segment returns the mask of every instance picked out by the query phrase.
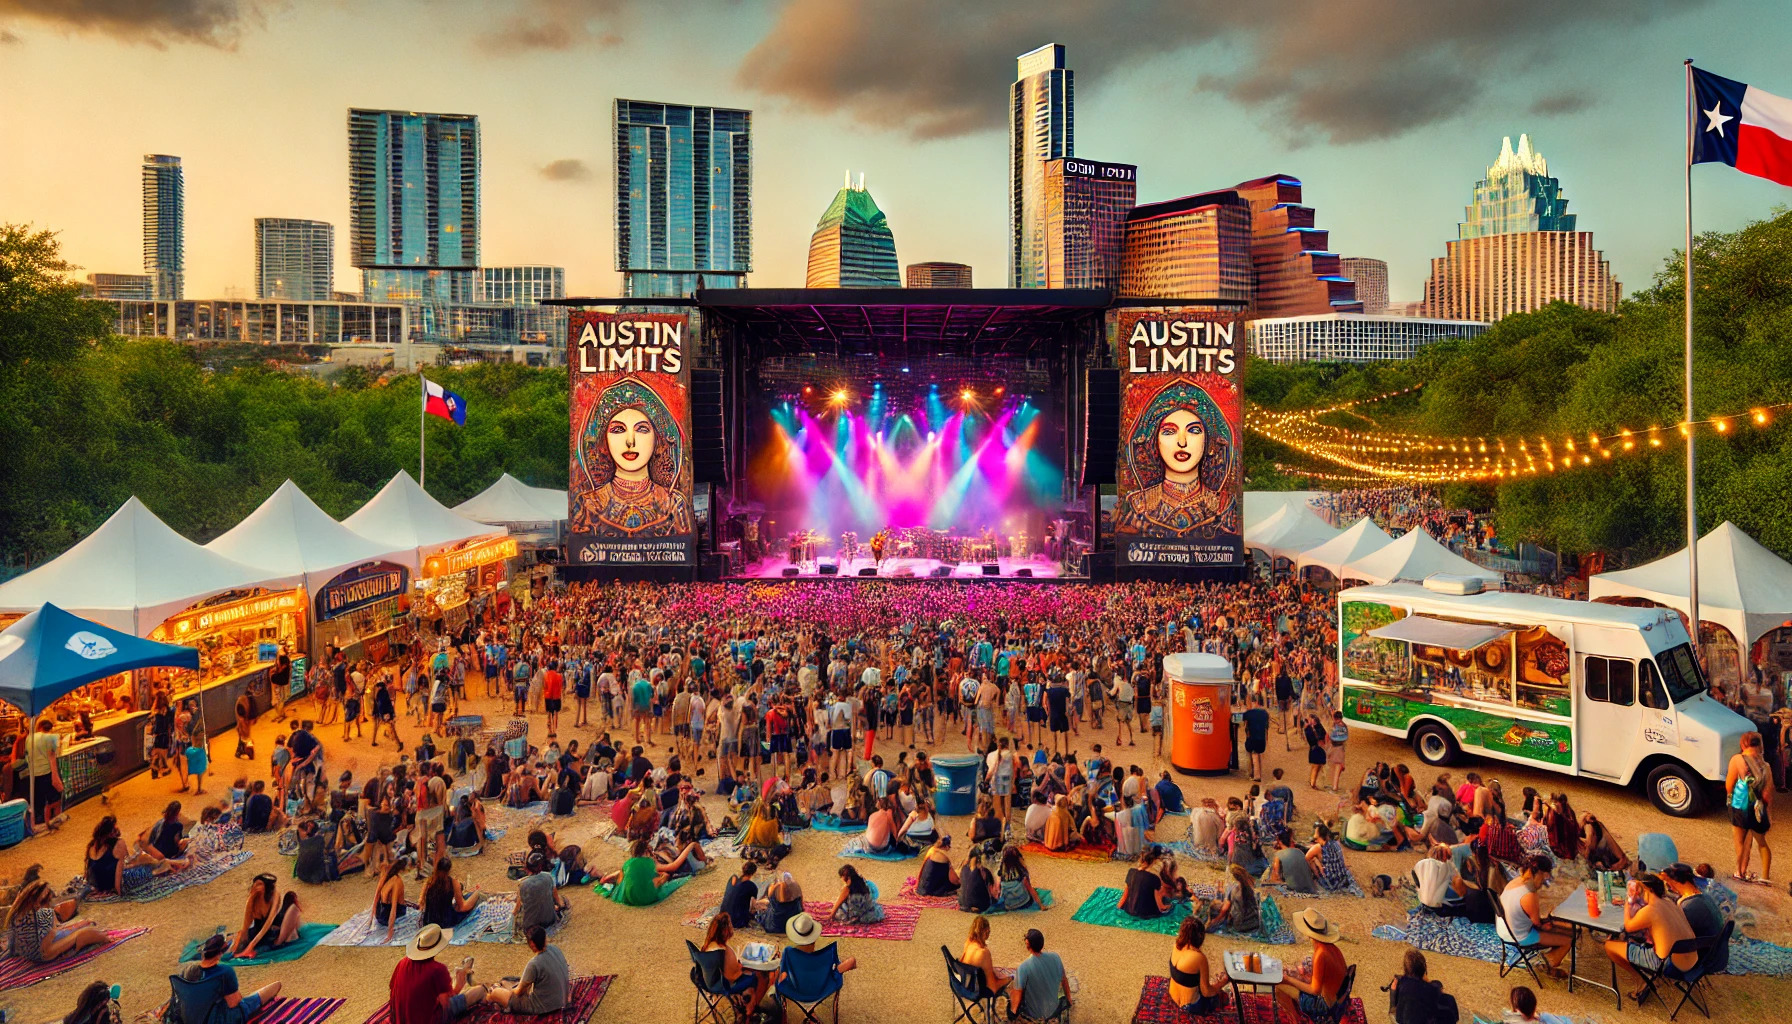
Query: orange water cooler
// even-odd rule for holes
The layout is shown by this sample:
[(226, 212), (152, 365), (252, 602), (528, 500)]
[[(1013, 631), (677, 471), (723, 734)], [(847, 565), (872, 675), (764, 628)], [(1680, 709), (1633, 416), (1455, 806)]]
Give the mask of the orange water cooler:
[(1180, 653), (1165, 656), (1163, 664), (1170, 702), (1168, 721), (1171, 737), (1171, 762), (1176, 769), (1185, 774), (1213, 774), (1228, 772), (1232, 758), (1231, 700), (1233, 689), (1233, 671), (1229, 660), (1217, 655), (1202, 653)]

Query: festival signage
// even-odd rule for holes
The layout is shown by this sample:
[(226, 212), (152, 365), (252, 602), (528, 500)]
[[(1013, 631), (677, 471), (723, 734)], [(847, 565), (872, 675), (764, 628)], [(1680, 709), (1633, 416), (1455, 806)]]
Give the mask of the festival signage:
[(1109, 334), (1122, 368), (1115, 536), (1121, 565), (1184, 568), (1241, 566), (1244, 559), (1242, 528), (1242, 394), (1243, 326), (1235, 315), (1202, 309), (1149, 308), (1113, 310), (1108, 315)]
[(408, 584), (409, 571), (406, 567), (390, 562), (376, 561), (361, 564), (345, 571), (320, 588), (315, 601), (315, 618), (319, 621), (326, 621), (403, 594)]
[(464, 547), (442, 552), (425, 559), (423, 576), (428, 577), (437, 577), (465, 571), (492, 563), (497, 563), (516, 556), (518, 552), (518, 544), (515, 538), (507, 537), (471, 543)]
[(569, 319), (570, 422), (571, 426), (567, 557), (571, 563), (605, 566), (686, 565), (694, 561), (689, 358), (692, 341), (687, 316), (672, 314), (613, 314), (575, 310)]
[(261, 620), (278, 614), (297, 610), (302, 607), (298, 590), (290, 590), (211, 606), (185, 613), (166, 621), (152, 632), (152, 638), (171, 636), (179, 637), (195, 630), (206, 631), (239, 622)]

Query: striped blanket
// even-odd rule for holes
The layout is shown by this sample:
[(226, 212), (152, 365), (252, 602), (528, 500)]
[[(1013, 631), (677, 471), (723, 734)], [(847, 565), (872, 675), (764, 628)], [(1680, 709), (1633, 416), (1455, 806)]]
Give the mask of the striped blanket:
[(320, 1024), (331, 1016), (347, 1002), (345, 998), (314, 997), (298, 999), (278, 998), (264, 1005), (246, 1024)]
[(163, 875), (153, 875), (139, 885), (129, 886), (124, 894), (95, 894), (84, 876), (75, 878), (65, 890), (63, 894), (91, 903), (135, 902), (149, 902), (163, 899), (187, 888), (211, 882), (250, 859), (253, 852), (240, 849), (223, 853), (201, 862), (188, 869)]
[(88, 963), (95, 958), (125, 942), (147, 933), (149, 927), (107, 931), (109, 942), (99, 945), (91, 946), (71, 955), (66, 955), (47, 963), (37, 963), (13, 956), (0, 957), (0, 992), (29, 986), (64, 973)]
[[(400, 918), (394, 927), (391, 942), (386, 941), (387, 926), (374, 922), (371, 910), (361, 911), (318, 941), (318, 945), (371, 947), (404, 946), (414, 938), (420, 926), (420, 914), (413, 909)], [(515, 895), (501, 894), (487, 896), (470, 914), (468, 918), (453, 928), (453, 945), (464, 945), (474, 941), (509, 941), (515, 909)]]

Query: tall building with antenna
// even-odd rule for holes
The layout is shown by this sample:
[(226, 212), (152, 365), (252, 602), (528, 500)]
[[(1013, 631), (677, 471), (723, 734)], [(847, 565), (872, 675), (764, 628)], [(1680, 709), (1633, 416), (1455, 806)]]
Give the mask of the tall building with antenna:
[(1017, 80), (1011, 85), (1009, 286), (1014, 287), (1047, 287), (1047, 163), (1074, 156), (1074, 74), (1066, 65), (1064, 45), (1051, 43), (1017, 57)]
[(811, 239), (805, 287), (902, 287), (894, 240), (886, 218), (866, 189), (862, 172), (856, 187), (848, 170), (844, 184), (822, 216)]

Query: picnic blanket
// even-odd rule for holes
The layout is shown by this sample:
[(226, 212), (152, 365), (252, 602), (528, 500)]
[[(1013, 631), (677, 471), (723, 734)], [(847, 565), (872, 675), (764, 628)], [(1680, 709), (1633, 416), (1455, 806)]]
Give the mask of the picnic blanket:
[[(484, 852), (484, 846), (477, 844), (469, 847), (459, 848), (448, 846), (449, 855), (453, 857), (462, 858), (477, 856)], [(504, 828), (489, 828), (485, 830), (483, 838), (486, 843), (494, 842), (500, 839), (507, 833), (508, 829)]]
[(884, 861), (898, 861), (910, 859), (919, 855), (919, 849), (912, 853), (902, 853), (894, 851), (878, 852), (869, 849), (865, 839), (861, 837), (848, 840), (837, 855), (842, 858), (854, 858)]
[(818, 831), (841, 832), (845, 833), (865, 831), (867, 824), (863, 822), (842, 822), (838, 816), (830, 814), (818, 814), (811, 817), (810, 822), (810, 827)]
[[(713, 860), (718, 858), (739, 859), (743, 858), (747, 848), (739, 844), (739, 834), (719, 836), (702, 843), (705, 860)], [(780, 834), (780, 843), (788, 846), (793, 842), (793, 835), (786, 830)]]
[(289, 998), (278, 998), (266, 1004), (253, 1016), (245, 1024), (320, 1024), (331, 1016), (346, 1003), (346, 998), (314, 997), (297, 999)]
[[(1317, 892), (1301, 892), (1290, 889), (1283, 883), (1260, 882), (1260, 888), (1271, 889), (1285, 896), (1295, 898), (1319, 898), (1344, 897), (1367, 898), (1367, 895), (1352, 874), (1348, 887), (1337, 889), (1328, 889), (1319, 884)], [(1315, 879), (1317, 885), (1319, 880)]]
[(805, 901), (804, 909), (823, 925), (822, 936), (827, 937), (847, 937), (902, 941), (913, 939), (919, 920), (921, 907), (915, 904), (881, 903), (885, 918), (876, 924), (858, 924), (832, 920), (828, 916), (834, 905), (825, 901)]
[(1026, 855), (1089, 862), (1110, 862), (1116, 849), (1110, 845), (1096, 846), (1078, 845), (1065, 850), (1054, 851), (1040, 843), (1030, 841), (1020, 845), (1019, 849)]
[[(662, 902), (687, 883), (697, 877), (691, 874), (672, 879), (658, 887), (659, 898), (651, 906)], [(601, 883), (593, 885), (593, 891), (614, 901), (613, 891), (615, 886)], [(626, 903), (617, 905), (631, 906)]]
[(1725, 974), (1754, 974), (1777, 977), (1792, 977), (1792, 948), (1737, 934), (1732, 939), (1729, 962)]
[[(1133, 1024), (1189, 1024), (1190, 1020), (1209, 1024), (1232, 1024), (1239, 1021), (1234, 1002), (1229, 999), (1210, 1016), (1192, 1017), (1169, 999), (1169, 978), (1161, 976), (1146, 976), (1139, 1001), (1132, 1019)], [(1243, 1024), (1268, 1024), (1277, 1019), (1273, 1012), (1273, 996), (1268, 993), (1256, 993), (1243, 996)], [(1367, 1024), (1362, 998), (1353, 997), (1341, 1024)]]
[(1426, 911), (1414, 910), (1409, 912), (1405, 926), (1381, 925), (1371, 930), (1372, 937), (1405, 943), (1423, 951), (1480, 960), (1491, 964), (1516, 963), (1516, 955), (1508, 953), (1501, 942), (1493, 925), (1472, 923), (1465, 919), (1444, 917)]
[[(1118, 906), (1124, 892), (1118, 888), (1098, 887), (1072, 916), (1072, 921), (1172, 936), (1179, 932), (1181, 921), (1191, 915), (1192, 905), (1184, 901), (1174, 904), (1164, 915), (1154, 918), (1138, 918), (1124, 912)], [(1238, 935), (1238, 937), (1273, 945), (1292, 945), (1296, 938), (1283, 919), (1273, 899), (1266, 895), (1259, 900), (1262, 926), (1258, 932)], [(1211, 934), (1232, 934), (1218, 927), (1210, 927)]]
[[(318, 940), (316, 945), (374, 947), (406, 945), (415, 936), (420, 925), (421, 915), (413, 908), (394, 925), (392, 942), (385, 941), (386, 926), (373, 920), (371, 909), (360, 912)], [(465, 945), (490, 932), (508, 936), (511, 931), (515, 908), (515, 895), (488, 895), (454, 930), (453, 945)]]
[[(265, 948), (259, 949), (254, 957), (235, 957), (222, 961), (233, 967), (255, 966), (297, 960), (318, 944), (320, 940), (339, 926), (326, 923), (307, 923), (301, 925), (295, 939), (283, 946), (270, 949)], [(179, 958), (182, 963), (198, 960), (202, 939), (190, 939), (184, 946)], [(223, 933), (226, 929), (219, 927), (218, 932)]]
[[(926, 908), (959, 910), (958, 896), (924, 896), (916, 893), (917, 878), (912, 876), (907, 878), (895, 898), (897, 902), (910, 903)], [(1030, 906), (1014, 912), (1031, 912), (1049, 908), (1053, 905), (1054, 899), (1051, 889), (1036, 888), (1042, 904), (1041, 906)], [(997, 905), (984, 912), (991, 915), (1010, 912)]]
[[(473, 1008), (464, 1016), (458, 1019), (457, 1024), (584, 1024), (593, 1014), (618, 975), (574, 977), (567, 1007), (552, 1013), (536, 1015), (521, 1015), (508, 1013), (494, 1003), (487, 1002)], [(393, 1024), (390, 1002), (383, 1004), (363, 1024)]]
[(0, 957), (0, 992), (26, 987), (67, 972), (84, 964), (127, 941), (147, 933), (151, 929), (144, 927), (107, 931), (108, 942), (86, 948), (74, 954), (65, 955), (47, 963), (36, 963), (14, 956)]
[(220, 854), (184, 870), (152, 877), (123, 894), (94, 894), (84, 876), (75, 878), (63, 893), (91, 903), (135, 902), (150, 902), (163, 899), (187, 888), (211, 882), (250, 859), (253, 851), (239, 849)]

